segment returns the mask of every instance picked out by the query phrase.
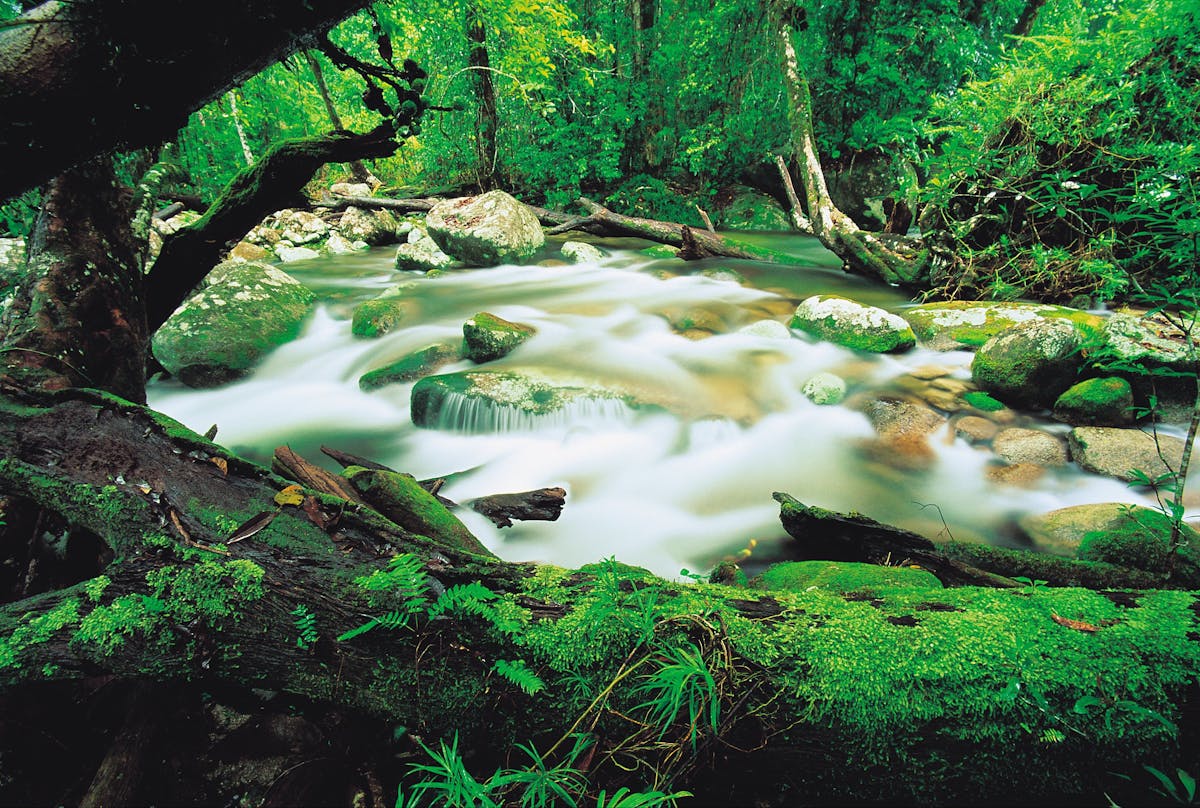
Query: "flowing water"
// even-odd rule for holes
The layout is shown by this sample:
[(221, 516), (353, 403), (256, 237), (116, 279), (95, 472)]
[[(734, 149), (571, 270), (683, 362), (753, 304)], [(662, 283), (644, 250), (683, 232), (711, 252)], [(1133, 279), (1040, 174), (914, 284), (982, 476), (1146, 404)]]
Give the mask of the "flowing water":
[[(737, 332), (739, 328), (764, 318), (786, 323), (797, 302), (810, 295), (830, 292), (898, 311), (908, 303), (900, 294), (843, 274), (835, 258), (806, 236), (757, 235), (758, 240), (811, 261), (801, 268), (715, 259), (687, 264), (649, 259), (635, 251), (649, 243), (628, 239), (597, 242), (609, 254), (601, 262), (568, 266), (516, 266), (454, 271), (435, 278), (392, 270), (393, 247), (290, 264), (283, 268), (317, 293), (320, 303), (301, 336), (272, 353), (248, 378), (216, 389), (194, 391), (168, 379), (150, 384), (149, 404), (200, 432), (217, 423), (219, 442), (244, 455), (267, 463), (275, 447), (286, 444), (310, 460), (337, 469), (318, 449), (322, 444), (360, 455), (422, 478), (449, 476), (441, 494), (460, 503), (479, 496), (557, 486), (567, 489), (567, 504), (557, 522), (521, 522), (501, 530), (465, 507), (457, 513), (487, 546), (503, 558), (576, 566), (612, 556), (672, 578), (685, 569), (703, 571), (757, 543), (748, 561), (752, 566), (788, 555), (773, 491), (788, 492), (806, 504), (857, 512), (931, 536), (1020, 544), (1013, 522), (1021, 515), (1085, 502), (1140, 501), (1121, 483), (1066, 468), (1049, 470), (1034, 491), (991, 483), (984, 473), (992, 455), (944, 432), (930, 440), (938, 456), (930, 469), (904, 471), (865, 456), (860, 447), (874, 434), (864, 415), (847, 407), (813, 405), (799, 390), (818, 371), (833, 371), (848, 381), (851, 393), (879, 388), (921, 366), (938, 365), (969, 379), (970, 354), (916, 350), (901, 356), (866, 356), (795, 333), (789, 341)], [(581, 401), (558, 413), (537, 417), (454, 403), (441, 409), (437, 428), (416, 428), (409, 417), (410, 382), (363, 393), (358, 377), (433, 342), (461, 339), (463, 321), (483, 310), (537, 327), (537, 335), (493, 366), (538, 371), (632, 390), (669, 407), (635, 410), (613, 400)], [(354, 339), (349, 322), (356, 305), (401, 282), (413, 307), (402, 328), (377, 339)], [(700, 273), (720, 269), (736, 270), (745, 284)], [(695, 340), (677, 332), (703, 326), (717, 335)], [(463, 360), (439, 371), (473, 368)]]

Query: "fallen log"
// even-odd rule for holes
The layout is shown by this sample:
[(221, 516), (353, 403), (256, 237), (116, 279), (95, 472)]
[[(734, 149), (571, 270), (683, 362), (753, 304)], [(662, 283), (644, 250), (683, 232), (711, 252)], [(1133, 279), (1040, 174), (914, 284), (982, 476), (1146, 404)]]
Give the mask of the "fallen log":
[[(735, 587), (667, 581), (610, 559), (575, 571), (502, 562), (415, 534), (367, 506), (346, 504), (336, 525), (275, 499), (290, 483), (142, 406), (77, 389), (50, 397), (0, 393), (0, 495), (24, 496), (98, 538), (112, 553), (78, 583), (0, 606), (0, 698), (45, 699), (56, 682), (147, 679), (211, 693), (277, 693), (374, 724), (372, 739), (390, 738), (397, 724), (432, 748), (451, 739), (479, 778), (508, 765), (515, 743), (535, 743), (544, 761), (561, 762), (576, 737), (586, 743), (589, 788), (687, 788), (727, 804), (864, 803), (975, 804), (1019, 791), (1030, 802), (1085, 801), (1122, 787), (1108, 773), (1167, 767), (1196, 753), (1195, 736), (1178, 732), (1200, 662), (1193, 593), (1161, 591), (1129, 592), (1119, 603), (1095, 591), (957, 587), (862, 601), (824, 590), (759, 592)], [(705, 685), (694, 691), (696, 710), (654, 711), (664, 681), (686, 675)], [(371, 740), (348, 752), (356, 767), (398, 767), (394, 747)], [(234, 524), (271, 509), (278, 515), (255, 536), (222, 546)], [(98, 762), (62, 760), (55, 776), (92, 782)], [(305, 491), (320, 504), (335, 504), (327, 495)], [(144, 792), (137, 801), (162, 803)]]
[(556, 521), (565, 505), (566, 491), (558, 486), (517, 493), (499, 494), (482, 497), (466, 503), (471, 509), (487, 517), (498, 527), (510, 527), (514, 520)]

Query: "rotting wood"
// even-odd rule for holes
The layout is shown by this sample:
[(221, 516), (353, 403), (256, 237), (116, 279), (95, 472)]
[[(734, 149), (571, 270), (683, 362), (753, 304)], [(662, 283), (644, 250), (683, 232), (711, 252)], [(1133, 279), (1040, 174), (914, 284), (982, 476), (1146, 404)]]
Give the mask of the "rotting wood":
[(552, 487), (517, 493), (497, 494), (478, 498), (467, 503), (471, 509), (487, 517), (498, 527), (511, 527), (513, 520), (534, 521), (556, 521), (560, 515), (566, 499), (566, 490), (559, 487)]

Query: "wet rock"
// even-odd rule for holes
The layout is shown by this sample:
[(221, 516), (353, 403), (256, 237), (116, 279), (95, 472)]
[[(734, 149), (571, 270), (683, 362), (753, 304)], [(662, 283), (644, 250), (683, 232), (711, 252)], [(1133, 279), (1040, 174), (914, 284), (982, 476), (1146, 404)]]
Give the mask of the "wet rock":
[(267, 259), (270, 254), (264, 247), (245, 241), (240, 241), (230, 250), (227, 259), (236, 262), (259, 261)]
[(318, 216), (307, 211), (289, 210), (279, 213), (275, 226), (280, 232), (281, 238), (288, 241), (295, 246), (299, 246), (320, 241), (326, 237), (330, 229), (327, 223)]
[(908, 401), (888, 399), (877, 399), (867, 403), (863, 410), (878, 434), (876, 439), (866, 442), (862, 447), (866, 455), (881, 462), (903, 470), (924, 470), (933, 466), (936, 461), (936, 454), (929, 442), (929, 437), (947, 422), (946, 418), (931, 409)]
[(956, 435), (961, 437), (970, 443), (988, 443), (999, 433), (1000, 426), (987, 418), (971, 415), (966, 415), (953, 420), (953, 427)]
[(369, 245), (364, 241), (350, 241), (339, 232), (335, 230), (330, 233), (325, 245), (325, 248), (328, 253), (336, 255), (350, 253), (368, 249)]
[(1081, 337), (1075, 326), (1066, 320), (1043, 320), (1039, 319), (1008, 328), (986, 342), (975, 355), (971, 367), (973, 379), (980, 388), (1007, 404), (1020, 407), (1047, 408), (1076, 381), (1083, 359), (1079, 352)]
[(1106, 377), (1086, 380), (1072, 386), (1057, 399), (1053, 408), (1053, 416), (1056, 420), (1077, 426), (1126, 426), (1134, 422), (1133, 407), (1134, 403), (1132, 387), (1127, 380), (1117, 377)]
[(415, 301), (404, 297), (404, 287), (398, 287), (384, 293), (375, 299), (365, 301), (357, 306), (352, 316), (351, 332), (356, 337), (376, 338), (393, 331), (416, 314), (419, 309)]
[(280, 262), (287, 263), (304, 260), (308, 260), (320, 257), (320, 253), (313, 249), (307, 247), (297, 246), (289, 246), (280, 242), (274, 249), (275, 254)]
[(405, 242), (399, 245), (395, 257), (395, 266), (397, 270), (429, 271), (448, 268), (457, 262), (442, 251), (424, 228), (415, 225), (408, 230)]
[(342, 214), (339, 220), (337, 229), (350, 241), (362, 241), (373, 247), (395, 243), (398, 239), (397, 232), (398, 223), (393, 214), (384, 210), (366, 210), (350, 206)]
[(903, 352), (915, 346), (915, 338), (911, 329), (903, 318), (876, 307), (867, 306), (845, 298), (818, 294), (805, 300), (797, 307), (790, 324), (791, 328), (802, 330), (820, 339), (858, 350), (878, 353)]
[(807, 380), (804, 384), (801, 391), (809, 400), (818, 405), (834, 405), (839, 403), (845, 398), (847, 387), (845, 380), (831, 373), (823, 372), (815, 375)]
[(205, 387), (218, 385), (243, 376), (275, 347), (296, 337), (314, 305), (315, 294), (283, 272), (265, 263), (223, 263), (208, 274), (202, 289), (187, 299), (155, 334), (152, 341), (153, 353), (164, 368), (190, 387)]
[(952, 301), (926, 304), (906, 309), (903, 314), (921, 345), (934, 350), (975, 350), (1004, 330), (1015, 325), (1045, 319), (1065, 319), (1087, 327), (1098, 328), (1103, 321), (1099, 316), (1070, 308), (1045, 304), (1013, 302)]
[[(471, 432), (500, 431), (507, 425), (526, 423), (529, 417), (548, 416), (561, 411), (569, 405), (598, 403), (615, 411), (623, 407), (623, 396), (604, 387), (542, 377), (531, 373), (484, 371), (467, 371), (458, 373), (429, 376), (417, 382), (411, 393), (411, 417), (415, 426), (453, 428)], [(472, 415), (462, 415), (466, 404), (477, 404)], [(461, 416), (455, 423), (448, 423), (443, 416), (453, 418), (456, 408)]]
[(1180, 467), (1184, 449), (1184, 440), (1173, 436), (1153, 434), (1136, 429), (1126, 429), (1106, 427), (1077, 427), (1069, 433), (1068, 439), (1071, 456), (1080, 467), (1087, 471), (1130, 482), (1137, 478), (1133, 470), (1139, 470), (1153, 479)]
[(464, 357), (478, 363), (484, 363), (501, 358), (529, 339), (536, 333), (536, 329), (526, 324), (511, 322), (487, 312), (481, 312), (466, 322), (463, 327), (464, 341)]
[(519, 263), (528, 259), (544, 244), (545, 238), (537, 218), (524, 204), (502, 191), (496, 190), (478, 196), (446, 200), (435, 204), (426, 217), (426, 226), (431, 237), (445, 253), (469, 265), (485, 267), (508, 263)]
[(413, 381), (432, 374), (446, 365), (459, 359), (461, 351), (459, 346), (440, 343), (430, 345), (411, 353), (396, 361), (366, 373), (359, 378), (359, 388), (365, 391), (374, 390), (389, 384)]
[(784, 324), (774, 320), (760, 320), (737, 329), (739, 333), (771, 339), (788, 340), (792, 339), (792, 334), (789, 328)]
[(992, 448), (996, 455), (1010, 464), (1032, 464), (1045, 467), (1063, 466), (1069, 462), (1066, 442), (1055, 436), (1040, 430), (1020, 428), (1007, 428), (998, 433), (992, 441)]
[(1039, 464), (1024, 462), (1020, 463), (988, 466), (985, 470), (985, 477), (994, 482), (1015, 487), (1029, 489), (1035, 488), (1045, 475), (1045, 467)]
[(570, 263), (593, 263), (601, 261), (604, 256), (600, 249), (590, 244), (576, 241), (565, 241), (560, 248), (561, 253)]

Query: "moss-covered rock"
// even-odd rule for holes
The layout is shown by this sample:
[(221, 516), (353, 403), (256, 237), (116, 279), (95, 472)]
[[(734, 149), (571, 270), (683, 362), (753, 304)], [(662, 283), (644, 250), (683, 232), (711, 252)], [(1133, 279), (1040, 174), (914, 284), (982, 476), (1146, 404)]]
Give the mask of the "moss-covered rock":
[(153, 354), (167, 370), (190, 387), (205, 387), (219, 385), (243, 376), (274, 348), (298, 335), (315, 302), (315, 294), (283, 272), (265, 263), (222, 263), (207, 276), (203, 288), (185, 301), (155, 334), (152, 341)]
[(1133, 407), (1134, 403), (1132, 387), (1127, 380), (1119, 377), (1105, 377), (1085, 380), (1069, 388), (1054, 402), (1053, 417), (1057, 420), (1076, 426), (1126, 426), (1134, 421)]
[(537, 218), (529, 208), (505, 192), (496, 190), (478, 196), (446, 200), (435, 204), (427, 215), (426, 224), (430, 236), (445, 253), (469, 265), (486, 267), (507, 263), (518, 263), (531, 257), (546, 241)]
[(678, 253), (678, 248), (663, 244), (659, 244), (654, 246), (643, 249), (638, 252), (640, 254), (653, 259), (669, 259), (676, 258)]
[(750, 588), (800, 592), (815, 587), (838, 593), (861, 592), (868, 591), (877, 594), (896, 589), (941, 589), (942, 585), (938, 578), (928, 571), (912, 567), (886, 566), (857, 562), (844, 562), (809, 560), (776, 563), (749, 582)]
[(904, 352), (915, 346), (915, 336), (905, 319), (879, 308), (864, 305), (842, 297), (830, 295), (818, 295), (807, 298), (797, 307), (790, 324), (791, 328), (802, 330), (820, 339), (862, 351), (878, 353)]
[(1097, 315), (1071, 308), (1046, 304), (1014, 302), (951, 301), (919, 305), (905, 310), (903, 316), (912, 328), (917, 339), (923, 346), (936, 350), (977, 349), (1005, 329), (1018, 324), (1043, 319), (1065, 319), (1082, 327), (1095, 330), (1101, 326), (1103, 319)]
[(1022, 407), (1047, 408), (1076, 381), (1084, 360), (1078, 351), (1083, 341), (1079, 329), (1069, 321), (1037, 319), (1006, 329), (990, 339), (977, 351), (971, 365), (973, 379), (978, 386), (1007, 404)]
[(361, 241), (373, 246), (391, 244), (397, 242), (397, 229), (398, 223), (394, 215), (386, 210), (367, 210), (350, 206), (343, 213), (338, 224), (338, 229), (350, 242)]
[(463, 324), (464, 341), (464, 357), (478, 363), (484, 363), (501, 358), (529, 339), (536, 333), (536, 329), (526, 324), (514, 323), (487, 312), (481, 312)]
[(733, 189), (734, 193), (728, 204), (720, 210), (717, 225), (722, 229), (738, 231), (790, 231), (792, 227), (788, 213), (775, 198), (744, 186), (738, 186)]
[(352, 317), (351, 331), (355, 337), (374, 338), (380, 337), (396, 329), (412, 316), (416, 310), (415, 302), (404, 297), (402, 289), (396, 289), (385, 293), (377, 298), (363, 302), (356, 307)]
[(571, 263), (593, 263), (601, 261), (604, 256), (600, 249), (588, 243), (576, 241), (565, 241), (560, 248), (561, 255)]
[(374, 390), (389, 384), (413, 381), (433, 373), (442, 367), (460, 358), (460, 346), (438, 343), (418, 350), (384, 366), (365, 373), (359, 380), (360, 389), (366, 391)]
[(406, 235), (406, 240), (398, 246), (395, 258), (395, 268), (401, 271), (428, 271), (448, 268), (456, 263), (453, 258), (442, 251), (424, 228), (419, 226), (411, 226)]
[(801, 391), (809, 400), (818, 405), (834, 405), (840, 403), (845, 397), (847, 389), (846, 382), (840, 377), (832, 373), (822, 372), (810, 377), (804, 384)]

